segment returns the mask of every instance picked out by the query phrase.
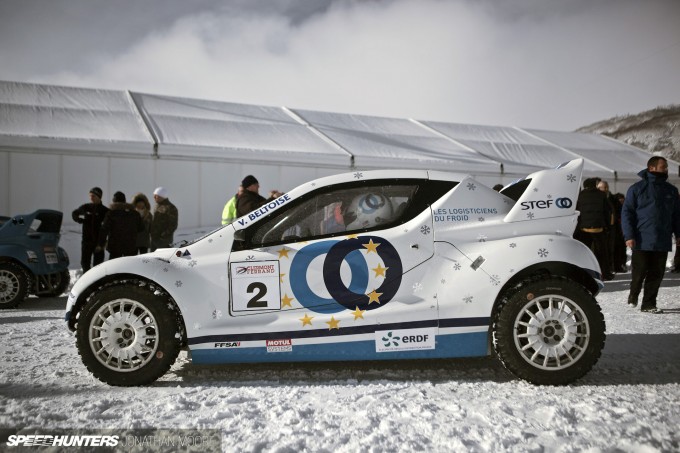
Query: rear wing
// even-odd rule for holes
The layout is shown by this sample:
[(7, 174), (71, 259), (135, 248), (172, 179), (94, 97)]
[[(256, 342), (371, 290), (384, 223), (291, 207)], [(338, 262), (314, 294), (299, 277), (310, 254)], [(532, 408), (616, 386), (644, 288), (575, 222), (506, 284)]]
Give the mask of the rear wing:
[(574, 214), (578, 197), (584, 163), (584, 159), (576, 159), (560, 165), (554, 169), (549, 169), (536, 172), (504, 188), (501, 193), (517, 201), (504, 219), (505, 222), (515, 222), (547, 218), (572, 216)]

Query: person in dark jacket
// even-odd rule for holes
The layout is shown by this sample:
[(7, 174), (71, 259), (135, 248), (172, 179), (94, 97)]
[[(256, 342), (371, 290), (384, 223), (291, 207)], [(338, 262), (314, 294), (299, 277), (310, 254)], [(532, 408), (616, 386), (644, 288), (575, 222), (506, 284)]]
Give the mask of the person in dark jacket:
[(241, 217), (255, 210), (270, 201), (274, 200), (282, 195), (279, 191), (275, 190), (271, 191), (269, 199), (265, 199), (263, 196), (259, 195), (259, 181), (253, 176), (248, 174), (242, 181), (243, 192), (237, 199), (236, 204), (237, 216)]
[(136, 244), (138, 254), (143, 254), (148, 252), (150, 245), (150, 232), (153, 216), (151, 212), (151, 207), (148, 198), (142, 193), (138, 193), (133, 197), (133, 201), (132, 203), (142, 219), (143, 230), (138, 233)]
[(89, 191), (90, 203), (84, 204), (72, 212), (72, 219), (77, 223), (82, 224), (81, 261), (81, 265), (83, 273), (87, 272), (90, 268), (104, 262), (104, 253), (103, 249), (97, 250), (99, 235), (101, 226), (107, 212), (108, 208), (102, 204), (102, 189), (98, 187), (94, 187)]
[(151, 245), (151, 251), (161, 248), (169, 248), (174, 241), (174, 234), (178, 225), (178, 210), (174, 204), (169, 201), (167, 188), (162, 187), (157, 187), (153, 194), (156, 205), (154, 212), (150, 231)]
[(656, 155), (647, 162), (647, 169), (641, 171), (637, 174), (643, 179), (629, 188), (622, 210), (622, 227), (627, 246), (632, 249), (632, 278), (628, 304), (632, 306), (637, 306), (639, 294), (645, 285), (641, 306), (643, 312), (662, 313), (663, 311), (657, 308), (657, 294), (664, 275), (668, 252), (672, 250), (672, 235), (675, 234), (676, 242), (680, 246), (680, 201), (678, 189), (667, 182), (668, 174), (668, 165), (665, 158)]
[(610, 205), (606, 195), (596, 187), (597, 182), (597, 178), (588, 178), (583, 182), (584, 189), (579, 193), (576, 208), (580, 213), (576, 230), (574, 236), (576, 239), (582, 242), (592, 250), (596, 257), (600, 266), (604, 280), (611, 280), (613, 277), (610, 264), (607, 243), (607, 231), (610, 226), (611, 216), (612, 215)]
[(143, 227), (142, 220), (132, 204), (127, 204), (125, 194), (119, 191), (114, 194), (113, 201), (103, 221), (99, 237), (99, 248), (103, 249), (106, 245), (106, 249), (109, 253), (109, 259), (113, 259), (125, 256), (132, 256), (137, 254), (136, 240), (138, 232), (142, 231)]
[(625, 255), (625, 244), (620, 224), (620, 219), (621, 205), (615, 195), (610, 192), (608, 182), (601, 179), (597, 184), (597, 188), (604, 193), (607, 197), (611, 212), (610, 225), (606, 232), (607, 236), (608, 259), (611, 273), (622, 271), (622, 267), (617, 261), (617, 247), (622, 247)]

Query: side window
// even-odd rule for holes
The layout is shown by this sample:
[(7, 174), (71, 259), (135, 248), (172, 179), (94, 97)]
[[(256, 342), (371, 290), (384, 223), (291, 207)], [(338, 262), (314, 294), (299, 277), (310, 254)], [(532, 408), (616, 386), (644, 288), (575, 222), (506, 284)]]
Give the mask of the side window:
[(389, 226), (399, 221), (414, 197), (418, 186), (414, 184), (406, 185), (390, 184), (378, 186), (339, 186), (327, 191), (320, 192), (266, 221), (256, 229), (250, 242), (256, 246), (285, 242), (290, 242), (348, 233)]

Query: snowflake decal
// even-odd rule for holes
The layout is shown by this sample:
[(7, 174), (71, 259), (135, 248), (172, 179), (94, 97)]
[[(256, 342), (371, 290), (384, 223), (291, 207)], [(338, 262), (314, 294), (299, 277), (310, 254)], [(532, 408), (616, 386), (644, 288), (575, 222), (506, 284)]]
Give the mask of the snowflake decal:
[(143, 259), (142, 262), (145, 264), (147, 264), (151, 261), (148, 259)]
[(212, 313), (212, 318), (215, 319), (221, 319), (223, 315), (221, 310), (214, 309)]
[(455, 261), (453, 265), (453, 269), (456, 270), (456, 271), (461, 269), (461, 264), (459, 262)]
[(420, 229), (421, 233), (424, 235), (430, 234), (431, 230), (429, 226), (425, 225), (422, 225)]
[(193, 268), (193, 267), (197, 265), (197, 261), (195, 260), (191, 260), (188, 264), (188, 266)]
[(576, 176), (572, 174), (570, 174), (567, 176), (567, 180), (573, 183), (574, 182), (576, 181)]
[(552, 199), (552, 195), (550, 194), (548, 194), (547, 197), (548, 199)]
[(548, 256), (549, 253), (547, 249), (543, 248), (539, 249), (538, 252), (537, 252), (539, 256), (544, 258)]
[(354, 178), (359, 179), (363, 178), (363, 173), (361, 172), (357, 172), (354, 174)]
[(311, 183), (311, 186), (314, 187), (316, 186), (316, 183)]
[(534, 192), (538, 192), (539, 189), (538, 188), (534, 188), (533, 190)]
[(515, 270), (514, 269), (510, 269), (509, 272), (510, 274), (514, 274)]
[(213, 241), (212, 237), (211, 239), (208, 240), (209, 243), (212, 243)]
[(478, 218), (479, 222), (484, 222), (485, 220), (485, 218), (484, 217), (480, 217)]
[(553, 242), (554, 240), (551, 238), (548, 239), (549, 242)]
[(474, 191), (476, 188), (475, 184), (474, 184), (470, 182), (471, 183), (467, 183), (467, 186), (468, 190)]
[(467, 296), (462, 299), (466, 304), (469, 304), (473, 302), (473, 296)]
[(182, 287), (183, 284), (181, 280), (179, 280), (175, 282), (175, 286), (179, 288)]
[(487, 236), (483, 234), (479, 234), (477, 238), (478, 242), (486, 242), (487, 238), (488, 238)]
[(529, 212), (528, 214), (527, 212), (527, 216), (529, 219), (533, 219), (535, 216), (535, 214), (533, 212)]
[(423, 289), (423, 285), (422, 284), (417, 282), (413, 284), (413, 293), (421, 291)]
[(446, 280), (445, 279), (441, 279), (441, 284), (445, 284), (446, 282)]
[(500, 283), (500, 278), (499, 276), (494, 274), (495, 275), (490, 276), (490, 282), (495, 286), (499, 285)]
[(515, 243), (510, 243), (509, 246), (511, 248), (516, 248), (517, 244)]
[(255, 256), (254, 255), (250, 255), (246, 257), (246, 261), (251, 261), (255, 259)]
[(169, 270), (166, 266), (164, 269), (163, 267), (163, 272), (167, 272), (165, 273), (169, 272)]

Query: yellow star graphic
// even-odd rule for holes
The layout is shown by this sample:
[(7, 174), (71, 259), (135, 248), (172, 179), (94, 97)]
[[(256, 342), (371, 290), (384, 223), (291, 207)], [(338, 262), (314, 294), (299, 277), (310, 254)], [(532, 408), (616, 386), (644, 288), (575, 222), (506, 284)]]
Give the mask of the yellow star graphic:
[(358, 234), (350, 234), (345, 236), (347, 237), (345, 238), (350, 239), (356, 239), (358, 238)]
[(384, 293), (378, 293), (374, 290), (370, 293), (366, 295), (369, 297), (369, 304), (375, 302), (376, 302), (379, 304), (380, 304), (379, 297)]
[(300, 318), (298, 319), (302, 321), (302, 325), (303, 327), (306, 325), (312, 325), (312, 324), (311, 320), (315, 317), (311, 317), (307, 315), (309, 314), (304, 314), (306, 315), (302, 318)]
[(287, 258), (289, 258), (288, 253), (290, 250), (284, 247), (283, 248), (277, 251), (279, 255), (279, 259), (285, 256)]
[(280, 276), (280, 281), (282, 284), (284, 280), (283, 279), (286, 274), (285, 273), (281, 273)]
[(287, 306), (292, 308), (291, 302), (295, 299), (290, 297), (286, 293), (282, 299), (281, 300), (281, 306), (283, 307)]
[(354, 315), (354, 319), (355, 321), (360, 318), (363, 319), (364, 319), (363, 314), (364, 314), (366, 310), (360, 310), (357, 306), (354, 312), (351, 313)]
[(378, 267), (372, 269), (375, 273), (375, 277), (380, 276), (386, 277), (386, 270), (390, 268), (386, 267), (382, 267), (380, 263), (379, 262)]
[(373, 243), (372, 239), (370, 239), (368, 244), (362, 244), (364, 248), (365, 247), (368, 250), (367, 253), (373, 252), (377, 253), (377, 247), (381, 244), (379, 243)]
[(340, 320), (335, 320), (334, 316), (332, 316), (330, 321), (329, 321), (325, 323), (329, 325), (329, 330), (335, 329), (339, 329), (339, 326)]

